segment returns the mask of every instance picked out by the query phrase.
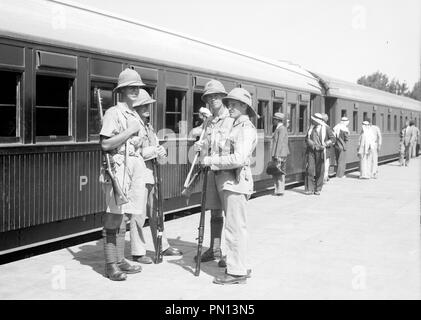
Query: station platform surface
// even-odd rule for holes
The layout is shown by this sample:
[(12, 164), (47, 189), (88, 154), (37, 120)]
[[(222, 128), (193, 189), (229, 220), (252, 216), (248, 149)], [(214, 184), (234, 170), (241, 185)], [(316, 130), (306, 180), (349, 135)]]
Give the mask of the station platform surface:
[[(252, 275), (247, 284), (222, 286), (211, 283), (214, 277), (223, 274), (224, 269), (218, 267), (215, 261), (203, 263), (199, 278), (194, 275), (197, 230), (200, 213), (166, 222), (165, 227), (170, 243), (184, 252), (183, 257), (164, 257), (164, 263), (143, 265), (143, 272), (128, 276), (126, 281), (114, 282), (104, 277), (103, 240), (94, 241), (2, 265), (0, 265), (0, 299), (191, 299), (195, 300), (206, 299), (254, 299), (421, 299), (420, 208), (420, 159), (413, 159), (407, 167), (400, 167), (396, 161), (379, 167), (379, 179), (358, 180), (358, 172), (349, 173), (346, 178), (332, 178), (324, 187), (321, 195), (305, 195), (303, 186), (287, 190), (283, 197), (267, 195), (249, 200), (248, 228), (249, 232), (249, 257)], [(209, 244), (209, 213), (207, 213), (203, 253)], [(146, 230), (149, 254), (153, 256), (150, 230)], [(126, 257), (130, 258), (129, 232), (126, 236)]]

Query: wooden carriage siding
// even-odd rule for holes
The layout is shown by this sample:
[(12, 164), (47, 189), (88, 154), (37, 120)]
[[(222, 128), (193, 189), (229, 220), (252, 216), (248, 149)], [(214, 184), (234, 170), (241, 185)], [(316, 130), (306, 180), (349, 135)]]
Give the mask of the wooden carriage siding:
[[(339, 121), (341, 109), (347, 109), (348, 117), (357, 111), (359, 129), (363, 110), (373, 108), (372, 95), (363, 92), (362, 101), (355, 101), (359, 91), (354, 89), (353, 95), (340, 95), (328, 84), (335, 83), (321, 76), (316, 76), (296, 66), (253, 56), (146, 26), (133, 21), (70, 5), (63, 5), (67, 15), (67, 29), (57, 32), (49, 23), (52, 5), (57, 6), (60, 2), (39, 0), (30, 3), (6, 0), (1, 10), (5, 13), (18, 11), (21, 16), (12, 26), (5, 20), (0, 20), (0, 71), (10, 71), (20, 75), (17, 100), (17, 131), (15, 137), (0, 137), (0, 186), (2, 193), (0, 200), (0, 255), (4, 251), (100, 227), (102, 213), (105, 209), (104, 197), (98, 180), (101, 158), (98, 135), (90, 132), (90, 110), (94, 103), (93, 86), (105, 84), (108, 89), (116, 85), (118, 74), (126, 67), (137, 69), (157, 100), (151, 113), (154, 127), (158, 130), (166, 127), (167, 94), (169, 90), (184, 92), (180, 119), (187, 120), (189, 131), (192, 127), (194, 97), (202, 93), (206, 82), (213, 77), (222, 81), (227, 90), (240, 86), (252, 92), (254, 104), (259, 105), (264, 134), (259, 138), (264, 147), (264, 164), (269, 160), (274, 103), (282, 103), (282, 112), (287, 113), (291, 120), (290, 137), (290, 154), (287, 165), (287, 182), (303, 181), (305, 145), (304, 140), (310, 114), (327, 111), (332, 125)], [(37, 115), (36, 96), (37, 75), (57, 76), (69, 79), (72, 86), (70, 93), (69, 135), (61, 137), (37, 137), (35, 120)], [(162, 167), (164, 208), (167, 212), (185, 207), (185, 202), (180, 196), (189, 165), (166, 164)], [(379, 120), (381, 112), (420, 120), (419, 107), (407, 110), (397, 97), (394, 104), (382, 105), (375, 101)], [(399, 137), (398, 131), (383, 132), (384, 142), (380, 158), (384, 159), (396, 156)], [(187, 152), (193, 141), (181, 137), (167, 144), (170, 152), (187, 159)], [(118, 30), (126, 30), (141, 37), (124, 52), (120, 40), (112, 36)], [(254, 176), (256, 191), (268, 188), (272, 182), (264, 171)], [(80, 38), (79, 25), (94, 23), (109, 26), (112, 20), (113, 32), (91, 28)], [(190, 202), (191, 206), (198, 205), (201, 186), (198, 184)], [(35, 23), (32, 10), (38, 10), (43, 19), (33, 29), (27, 26)], [(348, 152), (348, 167), (357, 165), (356, 154)], [(350, 150), (356, 150), (358, 130), (351, 135)], [(347, 82), (340, 82), (337, 86), (349, 90)], [(90, 46), (90, 40), (96, 38), (96, 47)], [(188, 49), (196, 55), (182, 55)]]

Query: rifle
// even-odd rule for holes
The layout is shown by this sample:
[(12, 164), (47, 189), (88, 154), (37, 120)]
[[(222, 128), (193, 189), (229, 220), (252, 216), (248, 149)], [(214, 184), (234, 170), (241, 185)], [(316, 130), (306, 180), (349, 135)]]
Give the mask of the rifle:
[[(181, 193), (186, 199), (187, 204), (188, 204), (190, 196), (194, 187), (196, 184), (200, 175), (200, 170), (193, 175), (193, 177), (191, 177), (192, 174), (199, 157), (200, 151), (196, 152), (196, 153), (189, 171), (184, 183), (184, 187)], [(211, 117), (211, 112), (207, 109), (202, 107), (199, 111), (205, 118), (205, 121), (203, 126), (203, 130), (198, 141), (198, 142), (202, 142), (204, 139), (207, 129), (209, 122), (209, 117)]]
[[(120, 185), (113, 171), (114, 167), (114, 163), (111, 161), (110, 154), (107, 152), (103, 151), (103, 166), (111, 181), (115, 200), (117, 206), (119, 206), (129, 202)], [(100, 119), (101, 125), (103, 124), (103, 120), (102, 101), (100, 93), (100, 89), (96, 89), (97, 93), (98, 108)]]
[(203, 175), (203, 183), (201, 199), (201, 209), (200, 220), (198, 230), (198, 244), (196, 257), (197, 257), (196, 261), (195, 276), (199, 276), (200, 272), (201, 254), (202, 250), (202, 246), (204, 235), (204, 228), (206, 207), (206, 195), (207, 179), (209, 167), (206, 167), (202, 169)]
[(161, 263), (163, 261), (162, 244), (162, 237), (164, 229), (164, 221), (163, 206), (162, 197), (161, 182), (162, 184), (161, 177), (160, 166), (158, 162), (157, 158), (152, 159), (156, 188), (156, 196), (157, 206), (155, 207), (157, 211), (157, 236), (156, 243), (155, 260), (155, 264)]

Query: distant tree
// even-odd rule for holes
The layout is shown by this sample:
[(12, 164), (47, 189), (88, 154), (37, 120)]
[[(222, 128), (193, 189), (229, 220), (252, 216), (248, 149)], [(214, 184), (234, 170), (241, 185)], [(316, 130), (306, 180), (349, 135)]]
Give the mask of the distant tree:
[[(380, 72), (381, 71), (377, 71), (370, 75), (360, 77), (357, 81), (357, 83), (366, 86), (370, 87), (389, 92), (394, 94), (407, 96), (411, 96), (412, 92), (410, 91), (408, 86), (405, 81), (401, 83), (400, 81), (394, 78), (389, 82), (389, 79), (387, 75)], [(415, 90), (415, 85), (414, 88)]]
[(419, 80), (419, 81), (415, 83), (413, 88), (409, 95), (412, 98), (421, 101), (421, 80)]
[(358, 79), (357, 82), (359, 84), (370, 87), (385, 91), (388, 91), (387, 87), (389, 80), (386, 74), (382, 73), (378, 71), (368, 76), (363, 76)]

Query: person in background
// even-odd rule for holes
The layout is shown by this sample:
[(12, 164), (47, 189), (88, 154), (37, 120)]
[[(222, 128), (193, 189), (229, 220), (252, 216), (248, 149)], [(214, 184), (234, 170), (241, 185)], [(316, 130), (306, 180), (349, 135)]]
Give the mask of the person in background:
[(342, 117), (340, 123), (337, 124), (333, 129), (336, 139), (334, 150), (335, 150), (337, 167), (336, 173), (336, 177), (341, 178), (345, 177), (346, 161), (346, 155), (347, 145), (349, 138), (349, 128), (348, 130), (349, 121), (347, 117)]
[[(329, 171), (330, 167), (334, 162), (335, 161), (334, 150), (333, 146), (326, 146), (325, 150), (325, 154), (326, 158), (324, 164), (325, 162), (324, 175), (324, 183), (327, 183), (329, 180)], [(329, 120), (328, 116), (326, 113), (322, 113), (323, 121), (324, 121), (326, 125), (326, 130), (330, 133), (328, 134), (333, 134), (332, 130), (328, 124), (328, 120)]]
[(405, 126), (405, 127), (401, 129), (400, 133), (399, 152), (399, 162), (400, 166), (404, 166), (405, 164), (405, 146), (404, 139), (406, 131), (406, 129), (409, 125), (409, 121), (406, 121)]
[(413, 126), (415, 134), (415, 139), (412, 147), (411, 156), (413, 158), (417, 157), (418, 153), (417, 145), (419, 144), (419, 138), (420, 132), (418, 128), (415, 125), (415, 121), (412, 121), (414, 124)]
[(375, 142), (375, 146), (372, 151), (372, 161), (371, 170), (372, 168), (371, 177), (377, 180), (378, 176), (378, 155), (380, 151), (382, 143), (382, 137), (381, 132), (379, 127), (370, 123), (370, 121), (371, 120), (367, 120), (370, 124), (370, 128), (372, 131), (374, 136)]
[(288, 142), (288, 136), (287, 127), (283, 123), (285, 120), (285, 115), (278, 112), (273, 115), (273, 122), (276, 128), (272, 136), (271, 154), (272, 158), (276, 158), (281, 164), (281, 170), (284, 172), (280, 174), (272, 176), (274, 181), (274, 188), (275, 186), (274, 195), (277, 196), (284, 196), (285, 186), (286, 164), (287, 157), (289, 153)]
[(413, 145), (416, 143), (417, 135), (417, 131), (413, 120), (409, 120), (409, 127), (408, 125), (405, 129), (404, 141), (405, 149), (405, 166), (409, 166), (408, 165), (412, 156), (411, 154), (413, 149)]
[(315, 113), (311, 118), (311, 124), (307, 133), (305, 141), (307, 146), (306, 150), (307, 168), (307, 177), (308, 189), (306, 192), (307, 195), (313, 194), (320, 195), (323, 186), (324, 170), (325, 170), (326, 148), (334, 145), (336, 140), (332, 130), (328, 130), (326, 124), (323, 120), (323, 116), (319, 113)]
[(371, 129), (370, 124), (371, 123), (366, 120), (362, 122), (362, 129), (359, 140), (359, 144), (357, 153), (360, 160), (360, 179), (369, 179), (372, 177), (373, 151), (377, 147), (375, 141), (375, 137)]

